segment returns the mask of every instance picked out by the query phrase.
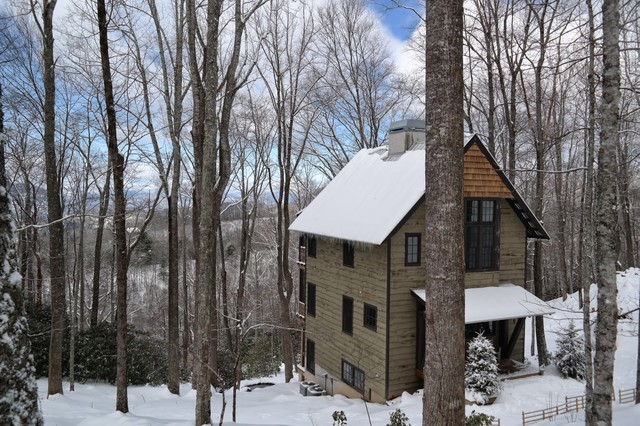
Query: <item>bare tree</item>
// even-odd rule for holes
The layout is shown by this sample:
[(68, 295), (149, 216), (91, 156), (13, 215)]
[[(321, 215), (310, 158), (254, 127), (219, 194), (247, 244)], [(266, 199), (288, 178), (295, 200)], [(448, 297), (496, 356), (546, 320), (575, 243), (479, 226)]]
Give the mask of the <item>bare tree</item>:
[(596, 324), (593, 395), (588, 425), (612, 424), (612, 406), (613, 374), (617, 335), (618, 310), (617, 301), (616, 260), (618, 211), (619, 207), (616, 192), (617, 149), (619, 142), (620, 56), (619, 38), (620, 12), (619, 0), (603, 0), (603, 47), (602, 118), (596, 188), (595, 218), (597, 279), (598, 289), (598, 312)]
[(160, 93), (164, 101), (166, 120), (172, 147), (170, 160), (167, 166), (164, 161), (153, 112), (152, 88), (149, 80), (154, 78), (148, 76), (148, 66), (145, 62), (143, 49), (149, 49), (138, 37), (136, 27), (140, 21), (132, 17), (140, 7), (134, 5), (126, 14), (123, 30), (129, 42), (131, 51), (139, 77), (145, 117), (141, 119), (146, 125), (153, 148), (153, 162), (159, 173), (162, 189), (168, 202), (168, 299), (167, 303), (168, 321), (168, 388), (171, 393), (179, 394), (180, 367), (179, 346), (179, 304), (178, 297), (179, 275), (178, 203), (178, 195), (180, 187), (181, 157), (181, 134), (184, 123), (182, 115), (184, 94), (186, 90), (183, 86), (183, 50), (184, 0), (174, 1), (175, 23), (175, 44), (169, 43), (154, 0), (147, 0), (150, 16), (154, 24), (156, 36), (155, 43), (151, 48), (158, 49), (161, 67), (161, 86)]
[[(583, 191), (580, 227), (579, 256), (580, 262), (580, 277), (582, 284), (582, 302), (584, 342), (586, 356), (585, 369), (585, 380), (586, 406), (591, 408), (593, 397), (593, 368), (591, 314), (590, 291), (595, 275), (590, 272), (594, 270), (592, 251), (590, 247), (593, 240), (593, 216), (592, 212), (594, 181), (595, 143), (596, 78), (595, 71), (595, 22), (592, 1), (586, 0), (588, 16), (588, 66), (587, 70), (588, 98), (588, 108), (586, 132), (586, 146), (584, 158), (586, 170), (584, 176), (585, 191)], [(592, 424), (591, 410), (587, 408), (585, 421), (587, 425)]]
[(242, 57), (243, 41), (248, 20), (267, 0), (259, 0), (246, 4), (241, 0), (235, 0), (230, 11), (228, 36), (231, 42), (226, 61), (221, 63), (221, 46), (224, 40), (222, 35), (226, 25), (220, 24), (223, 16), (222, 2), (210, 0), (207, 5), (204, 58), (203, 64), (204, 76), (200, 73), (196, 35), (199, 31), (195, 2), (187, 1), (186, 9), (188, 50), (194, 100), (193, 111), (194, 119), (192, 137), (196, 159), (194, 209), (194, 234), (198, 232), (198, 245), (196, 293), (196, 332), (194, 356), (194, 379), (197, 391), (196, 406), (196, 425), (206, 424), (211, 422), (210, 401), (211, 396), (210, 383), (217, 370), (217, 342), (216, 235), (220, 218), (222, 198), (231, 174), (231, 153), (229, 139), (232, 108), (238, 91), (246, 82), (252, 63)]
[(55, 73), (53, 23), (53, 15), (57, 0), (47, 0), (42, 3), (42, 13), (41, 20), (37, 18), (35, 2), (31, 4), (31, 11), (43, 39), (43, 61), (44, 103), (43, 107), (44, 125), (44, 142), (47, 183), (47, 199), (49, 231), (50, 280), (52, 317), (51, 341), (49, 350), (48, 395), (63, 393), (62, 384), (62, 351), (64, 331), (66, 327), (65, 322), (66, 293), (65, 278), (64, 231), (62, 220), (63, 214), (60, 189), (61, 185), (56, 151), (55, 130)]
[(464, 321), (464, 272), (463, 249), (464, 244), (463, 189), (463, 124), (463, 53), (462, 49), (463, 5), (461, 0), (453, 1), (426, 1), (426, 123), (426, 179), (425, 198), (430, 201), (426, 204), (426, 224), (425, 235), (429, 236), (425, 247), (426, 283), (425, 347), (423, 425), (458, 425), (464, 423), (464, 362), (465, 358)]
[[(294, 292), (292, 275), (289, 263), (290, 231), (290, 209), (289, 202), (292, 180), (302, 159), (302, 154), (309, 139), (310, 127), (314, 120), (316, 112), (309, 103), (315, 82), (311, 77), (314, 65), (312, 57), (308, 53), (316, 30), (313, 19), (306, 3), (295, 4), (287, 0), (272, 0), (269, 13), (262, 21), (267, 26), (263, 29), (264, 39), (262, 50), (265, 59), (258, 65), (258, 71), (266, 87), (277, 125), (275, 139), (275, 164), (267, 168), (269, 189), (277, 210), (275, 235), (277, 251), (277, 284), (280, 307), (280, 321), (285, 371), (285, 379), (288, 383), (293, 378), (294, 352), (292, 335), (291, 300)], [(272, 156), (268, 151), (266, 161), (270, 163)]]
[(124, 191), (124, 156), (119, 152), (117, 138), (117, 126), (111, 69), (109, 55), (108, 27), (105, 0), (97, 0), (97, 11), (101, 59), (108, 127), (108, 149), (114, 184), (114, 198), (115, 259), (116, 271), (117, 299), (117, 369), (116, 384), (117, 388), (116, 403), (116, 410), (124, 413), (128, 413), (127, 381), (128, 383), (127, 366), (127, 273), (127, 240), (125, 220), (126, 210), (126, 201)]
[(394, 115), (404, 111), (409, 98), (407, 85), (396, 71), (392, 58), (392, 50), (377, 28), (379, 24), (363, 0), (352, 0), (342, 1), (332, 0), (319, 7), (317, 14), (319, 36), (314, 41), (314, 48), (323, 60), (323, 66), (316, 71), (320, 80), (314, 92), (314, 102), (318, 104), (320, 110), (313, 129), (309, 150), (313, 153), (318, 169), (328, 178), (334, 177), (359, 149), (377, 147), (383, 143), (386, 130)]

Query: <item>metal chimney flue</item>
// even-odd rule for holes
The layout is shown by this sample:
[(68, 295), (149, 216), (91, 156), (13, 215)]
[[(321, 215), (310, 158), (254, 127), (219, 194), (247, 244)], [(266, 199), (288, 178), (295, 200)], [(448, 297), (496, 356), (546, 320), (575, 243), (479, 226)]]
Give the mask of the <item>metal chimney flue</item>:
[(418, 142), (423, 142), (425, 139), (425, 124), (424, 120), (406, 119), (392, 122), (389, 131), (388, 155), (397, 155), (401, 154)]

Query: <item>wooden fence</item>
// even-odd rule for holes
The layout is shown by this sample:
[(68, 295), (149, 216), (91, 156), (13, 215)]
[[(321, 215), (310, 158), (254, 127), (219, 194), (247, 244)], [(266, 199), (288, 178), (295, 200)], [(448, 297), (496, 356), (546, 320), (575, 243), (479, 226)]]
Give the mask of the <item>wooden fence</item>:
[[(552, 420), (557, 416), (576, 412), (585, 409), (585, 403), (586, 399), (584, 395), (565, 398), (565, 403), (556, 406), (534, 411), (526, 412), (522, 412), (522, 422), (523, 426), (539, 421), (548, 420)], [(635, 389), (630, 389), (626, 390), (618, 390), (618, 400), (620, 404), (626, 403), (635, 402)], [(612, 400), (615, 401), (616, 397), (615, 393), (612, 393)]]
[(634, 402), (635, 404), (636, 398), (636, 389), (629, 389), (625, 390), (619, 390), (618, 395), (618, 400), (620, 404)]

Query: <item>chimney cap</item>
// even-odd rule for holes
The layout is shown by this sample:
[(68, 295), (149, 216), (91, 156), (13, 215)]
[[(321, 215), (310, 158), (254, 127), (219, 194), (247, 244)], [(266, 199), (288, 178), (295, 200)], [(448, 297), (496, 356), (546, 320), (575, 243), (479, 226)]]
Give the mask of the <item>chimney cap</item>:
[(426, 127), (424, 120), (414, 119), (405, 119), (392, 122), (389, 129), (389, 132), (392, 133), (404, 131), (424, 131)]

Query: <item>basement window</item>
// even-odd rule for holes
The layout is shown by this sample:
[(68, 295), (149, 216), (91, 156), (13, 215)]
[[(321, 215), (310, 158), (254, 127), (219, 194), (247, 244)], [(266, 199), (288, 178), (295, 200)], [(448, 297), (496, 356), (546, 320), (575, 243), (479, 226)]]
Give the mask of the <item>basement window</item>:
[(364, 371), (356, 367), (352, 364), (342, 359), (342, 380), (346, 383), (360, 392), (364, 392), (365, 382), (365, 375)]

